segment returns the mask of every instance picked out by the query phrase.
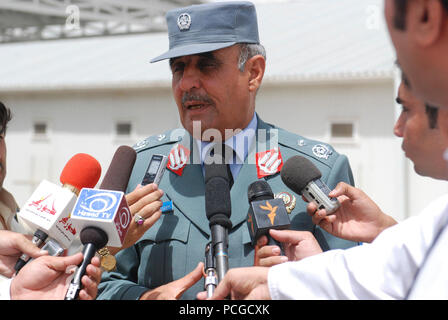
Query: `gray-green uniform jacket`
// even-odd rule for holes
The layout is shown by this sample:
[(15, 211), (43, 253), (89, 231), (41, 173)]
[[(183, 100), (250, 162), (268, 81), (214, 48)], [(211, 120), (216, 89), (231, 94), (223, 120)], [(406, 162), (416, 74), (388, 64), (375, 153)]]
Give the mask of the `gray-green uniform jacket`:
[[(173, 211), (165, 214), (151, 227), (135, 245), (116, 254), (117, 264), (117, 271), (103, 273), (103, 278), (100, 284), (98, 299), (137, 299), (146, 291), (181, 278), (193, 270), (200, 261), (204, 261), (205, 246), (210, 240), (209, 220), (206, 218), (204, 194), (205, 188), (202, 166), (193, 161), (185, 166), (181, 176), (166, 170), (159, 187), (164, 191), (163, 201), (171, 200), (173, 204)], [(267, 150), (250, 151), (231, 189), (231, 219), (233, 227), (229, 234), (229, 268), (253, 266), (254, 252), (246, 220), (249, 207), (247, 192), (249, 184), (257, 180), (257, 171), (254, 159), (256, 152), (269, 150), (271, 141), (278, 139), (278, 146), (284, 161), (295, 155), (301, 155), (311, 160), (322, 173), (322, 179), (330, 188), (334, 188), (338, 182), (344, 181), (353, 185), (353, 177), (347, 157), (339, 154), (330, 146), (317, 141), (313, 141), (265, 123), (258, 117), (258, 129), (266, 130), (266, 144), (259, 142), (264, 138), (257, 134), (257, 146), (266, 146)], [(151, 136), (135, 146), (137, 158), (128, 186), (128, 191), (132, 191), (141, 182), (153, 154), (169, 155), (171, 149), (178, 142), (193, 150), (195, 143), (184, 129), (177, 129), (158, 136)], [(283, 184), (279, 173), (265, 178), (275, 193), (286, 191), (296, 196), (297, 203), (290, 216), (292, 230), (306, 230), (312, 232), (319, 242), (323, 250), (351, 247), (358, 244), (332, 236), (313, 224), (306, 210), (306, 203)], [(195, 299), (197, 293), (204, 290), (202, 280), (184, 293), (182, 299)], [(190, 157), (199, 159), (192, 150)]]

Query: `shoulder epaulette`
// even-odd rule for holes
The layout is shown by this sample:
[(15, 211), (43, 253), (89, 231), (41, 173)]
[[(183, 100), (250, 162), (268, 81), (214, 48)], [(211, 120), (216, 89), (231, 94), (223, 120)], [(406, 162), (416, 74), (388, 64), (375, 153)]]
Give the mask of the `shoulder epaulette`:
[(294, 133), (292, 133), (278, 127), (278, 138), (279, 144), (281, 144), (313, 158), (318, 161), (326, 165), (331, 167), (334, 163), (339, 155), (337, 151), (329, 144), (320, 141), (309, 139)]
[(174, 143), (178, 142), (182, 139), (186, 132), (184, 128), (179, 128), (167, 131), (163, 133), (156, 135), (150, 136), (132, 146), (137, 151), (135, 152), (140, 152), (147, 149), (156, 147), (162, 145)]

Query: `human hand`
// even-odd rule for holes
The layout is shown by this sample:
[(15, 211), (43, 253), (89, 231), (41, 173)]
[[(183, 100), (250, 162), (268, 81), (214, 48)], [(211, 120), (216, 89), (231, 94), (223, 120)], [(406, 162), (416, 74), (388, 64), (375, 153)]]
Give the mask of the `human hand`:
[(184, 292), (200, 280), (203, 276), (203, 271), (204, 265), (201, 261), (194, 270), (182, 278), (171, 282), (167, 284), (146, 292), (140, 297), (140, 300), (175, 300), (180, 298)]
[(280, 264), (288, 261), (288, 257), (282, 255), (281, 248), (276, 245), (268, 245), (268, 240), (267, 236), (263, 235), (257, 241), (255, 247), (254, 262), (254, 266), (270, 267), (274, 265)]
[[(83, 258), (83, 253), (78, 253), (74, 255), (65, 257), (51, 256), (42, 256), (26, 264), (17, 275), (12, 279), (10, 291), (12, 300), (60, 300), (64, 299), (66, 293), (73, 273), (68, 272), (70, 267), (74, 267), (82, 262)], [(82, 277), (81, 281), (84, 287), (79, 293), (79, 299), (84, 300), (91, 300), (96, 298), (98, 285), (101, 279), (100, 261), (98, 257), (94, 257), (86, 269), (86, 274)]]
[[(230, 296), (232, 300), (266, 300), (271, 299), (267, 281), (269, 268), (261, 267), (249, 267), (247, 268), (238, 268), (230, 269), (226, 274), (224, 278), (215, 289), (213, 296), (209, 299), (214, 300), (222, 300)], [(208, 297), (206, 292), (201, 292), (196, 296), (200, 300), (204, 300)]]
[[(138, 185), (132, 192), (126, 195), (126, 199), (131, 212), (132, 218), (131, 222), (122, 246), (121, 248), (111, 247), (108, 248), (111, 254), (115, 254), (119, 251), (134, 245), (151, 226), (160, 218), (162, 213), (160, 209), (162, 206), (162, 201), (160, 200), (163, 195), (163, 191), (157, 187), (157, 185), (152, 183), (145, 186)], [(134, 221), (135, 214), (139, 214), (144, 220), (141, 226)]]
[(270, 234), (272, 238), (283, 244), (284, 251), (289, 262), (290, 261), (298, 261), (304, 258), (318, 254), (323, 252), (318, 242), (312, 233), (308, 231), (286, 230), (270, 230)]
[(267, 240), (266, 236), (261, 237), (257, 243), (258, 249), (256, 249), (256, 262), (258, 262), (258, 266), (269, 267), (289, 261), (297, 261), (310, 256), (321, 253), (322, 250), (319, 244), (311, 232), (306, 231), (288, 230), (275, 230), (273, 229), (269, 231), (271, 237), (282, 244), (285, 256), (280, 255), (281, 252), (279, 246), (266, 246)]
[(4, 230), (0, 230), (0, 274), (1, 274), (7, 277), (12, 277), (15, 272), (14, 267), (19, 257), (24, 253), (28, 255), (33, 258), (36, 258), (48, 254), (48, 252), (40, 249), (31, 241), (32, 236), (25, 235), (18, 233), (10, 231)]
[(312, 216), (312, 220), (314, 224), (318, 225), (326, 231), (335, 236), (349, 240), (364, 242), (371, 242), (385, 229), (397, 223), (393, 218), (383, 213), (373, 200), (371, 200), (363, 191), (341, 181), (329, 194), (330, 197), (337, 197), (342, 206), (331, 215), (326, 215), (325, 209), (319, 210), (316, 205), (311, 201), (307, 207), (307, 212)]

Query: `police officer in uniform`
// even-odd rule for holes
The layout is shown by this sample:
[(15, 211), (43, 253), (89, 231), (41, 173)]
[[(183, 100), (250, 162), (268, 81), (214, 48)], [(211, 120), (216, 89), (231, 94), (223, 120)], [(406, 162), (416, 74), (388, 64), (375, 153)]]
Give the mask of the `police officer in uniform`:
[[(128, 191), (132, 191), (142, 181), (152, 155), (157, 154), (166, 155), (169, 159), (166, 171), (159, 185), (164, 192), (162, 200), (171, 204), (158, 221), (143, 236), (135, 245), (116, 254), (117, 266), (115, 271), (103, 274), (103, 280), (99, 287), (99, 299), (145, 299), (148, 291), (183, 277), (197, 266), (198, 262), (204, 260), (205, 245), (211, 240), (209, 224), (205, 211), (204, 159), (218, 137), (234, 150), (233, 162), (230, 166), (234, 182), (231, 188), (231, 216), (232, 228), (229, 232), (229, 268), (254, 265), (254, 250), (246, 221), (249, 207), (247, 195), (248, 185), (259, 179), (266, 179), (275, 194), (287, 195), (292, 229), (312, 232), (323, 250), (353, 247), (357, 243), (334, 237), (313, 224), (310, 217), (306, 212), (306, 203), (283, 184), (280, 175), (281, 166), (290, 157), (300, 155), (311, 160), (322, 173), (322, 179), (332, 189), (339, 181), (354, 183), (350, 166), (346, 157), (337, 153), (331, 146), (286, 131), (262, 120), (255, 112), (255, 96), (263, 78), (265, 67), (265, 52), (259, 42), (256, 12), (252, 2), (220, 2), (192, 6), (173, 10), (167, 13), (170, 48), (168, 52), (156, 58), (152, 62), (169, 58), (173, 78), (172, 87), (183, 129), (175, 129), (148, 138), (134, 146), (137, 152), (137, 159), (128, 186)], [(197, 293), (204, 290), (203, 282), (199, 281), (182, 295), (182, 299), (195, 299)]]

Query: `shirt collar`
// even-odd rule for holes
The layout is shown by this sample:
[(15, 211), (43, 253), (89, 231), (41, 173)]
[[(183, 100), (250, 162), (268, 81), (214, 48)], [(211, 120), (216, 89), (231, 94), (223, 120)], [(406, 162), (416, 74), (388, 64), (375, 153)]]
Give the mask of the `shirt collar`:
[[(249, 150), (251, 146), (255, 139), (255, 135), (257, 127), (257, 117), (255, 112), (254, 115), (247, 127), (237, 134), (226, 140), (224, 143), (229, 146), (234, 150), (237, 157), (236, 164), (243, 164), (247, 156)], [(201, 156), (201, 164), (203, 163), (208, 151), (213, 145), (213, 143), (208, 142), (195, 139), (199, 152)]]

